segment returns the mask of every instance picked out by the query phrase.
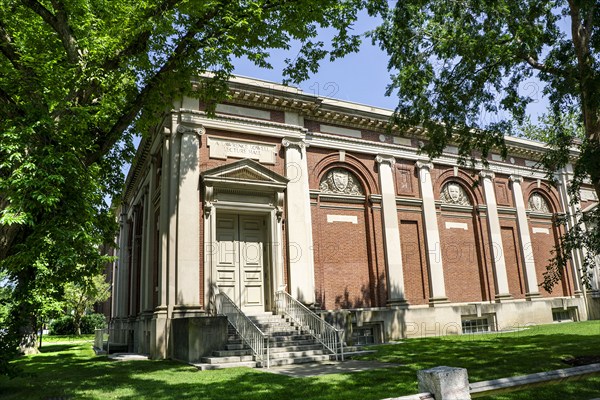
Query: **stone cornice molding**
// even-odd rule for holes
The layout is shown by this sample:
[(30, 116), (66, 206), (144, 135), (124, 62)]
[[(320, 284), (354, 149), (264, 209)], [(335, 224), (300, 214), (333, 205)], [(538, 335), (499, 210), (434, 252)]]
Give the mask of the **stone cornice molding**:
[(433, 168), (433, 163), (432, 163), (429, 161), (417, 160), (419, 161), (416, 161), (415, 165), (419, 170), (424, 168), (429, 170), (430, 172)]
[(495, 176), (494, 172), (488, 170), (484, 170), (479, 172), (480, 177), (484, 179), (488, 179), (492, 181), (494, 180)]
[(286, 149), (296, 147), (300, 151), (301, 151), (309, 146), (304, 139), (298, 138), (292, 138), (286, 137), (282, 139), (282, 144)]
[(383, 164), (388, 164), (390, 167), (394, 165), (396, 161), (394, 156), (380, 154), (375, 157), (376, 162), (380, 165)]

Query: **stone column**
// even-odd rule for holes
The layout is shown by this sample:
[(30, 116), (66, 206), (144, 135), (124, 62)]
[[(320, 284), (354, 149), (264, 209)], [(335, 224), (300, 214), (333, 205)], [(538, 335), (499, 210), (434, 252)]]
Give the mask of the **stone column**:
[(285, 164), (286, 176), (289, 180), (286, 196), (287, 214), (288, 253), (290, 261), (289, 270), (290, 276), (289, 287), (290, 293), (293, 297), (306, 304), (315, 304), (314, 263), (312, 228), (308, 179), (309, 175), (306, 157), (306, 144), (303, 139), (295, 138), (284, 138), (281, 143), (285, 148)]
[(161, 189), (160, 208), (160, 256), (158, 280), (158, 286), (159, 290), (158, 297), (158, 305), (157, 310), (166, 311), (167, 305), (167, 287), (169, 256), (169, 212), (170, 206), (169, 202), (171, 167), (171, 142), (171, 137), (170, 130), (165, 127), (164, 135), (162, 157)]
[(143, 225), (142, 234), (142, 261), (141, 268), (140, 291), (140, 305), (142, 314), (150, 309), (151, 295), (150, 289), (151, 285), (152, 246), (152, 233), (153, 231), (151, 222), (153, 213), (152, 204), (149, 193), (150, 193), (149, 186), (146, 186), (144, 190), (144, 196), (142, 201), (144, 205)]
[(128, 269), (127, 267), (129, 255), (127, 249), (128, 231), (129, 229), (127, 219), (127, 209), (124, 204), (120, 217), (119, 257), (117, 267), (116, 286), (113, 290), (117, 297), (116, 301), (115, 312), (117, 318), (125, 318), (127, 315), (127, 305), (129, 300), (127, 297), (127, 287), (128, 283), (127, 274)]
[[(129, 275), (128, 290), (129, 307), (128, 314), (129, 317), (133, 317), (137, 314), (136, 305), (136, 296), (139, 296), (139, 293), (136, 293), (135, 283), (139, 272), (136, 267), (138, 263), (138, 254), (137, 247), (141, 245), (141, 240), (137, 233), (137, 229), (138, 221), (141, 217), (140, 208), (140, 204), (136, 204), (133, 208), (132, 218), (130, 224), (132, 227), (131, 233), (132, 233), (131, 243), (132, 243), (131, 251), (129, 255), (130, 261), (128, 265), (130, 269)], [(141, 257), (141, 250), (139, 254)]]
[(395, 158), (387, 155), (377, 155), (376, 159), (379, 169), (379, 181), (382, 198), (382, 208), (385, 257), (385, 261), (388, 281), (388, 304), (401, 304), (406, 302), (403, 274), (403, 268), (399, 226), (398, 215), (396, 203), (395, 187), (392, 168), (395, 163)]
[(170, 128), (165, 127), (163, 131), (163, 141), (160, 191), (161, 189), (160, 205), (159, 228), (160, 241), (159, 246), (158, 285), (158, 305), (155, 309), (152, 322), (150, 354), (154, 358), (162, 359), (167, 357), (168, 329), (167, 330), (168, 302), (169, 252), (170, 250), (169, 242), (170, 226), (170, 188), (172, 168), (171, 157), (172, 137)]
[(510, 179), (512, 182), (512, 190), (514, 202), (517, 213), (517, 220), (519, 236), (519, 240), (521, 245), (521, 260), (523, 267), (524, 275), (526, 286), (526, 297), (529, 299), (540, 296), (539, 292), (533, 253), (533, 248), (529, 228), (521, 185), (523, 181), (523, 177), (516, 175), (511, 175)]
[(495, 174), (490, 171), (481, 171), (480, 175), (483, 181), (483, 186), (487, 210), (487, 216), (491, 254), (495, 278), (496, 296), (496, 301), (513, 298), (509, 292), (504, 253), (496, 199), (493, 181)]
[[(571, 164), (569, 164), (558, 173), (558, 189), (563, 210), (568, 214), (567, 228), (570, 229), (577, 224), (576, 215), (580, 209), (580, 203), (571, 204), (571, 197), (568, 192), (569, 182), (572, 176), (573, 172)], [(579, 295), (582, 291), (581, 282), (581, 269), (586, 255), (584, 249), (572, 251), (571, 256), (571, 263), (573, 270), (573, 282), (575, 293)]]
[(433, 164), (429, 162), (417, 161), (416, 166), (419, 172), (419, 180), (422, 199), (423, 203), (422, 207), (427, 254), (427, 261), (430, 280), (430, 303), (434, 304), (448, 301), (445, 291), (445, 285), (439, 228), (437, 217), (431, 172), (433, 168)]
[(205, 131), (203, 127), (190, 121), (186, 121), (178, 125), (177, 132), (181, 136), (180, 140), (179, 171), (179, 184), (177, 200), (177, 252), (176, 275), (176, 292), (177, 316), (193, 316), (200, 311), (200, 238), (199, 225), (200, 219), (199, 174), (199, 159), (200, 137)]

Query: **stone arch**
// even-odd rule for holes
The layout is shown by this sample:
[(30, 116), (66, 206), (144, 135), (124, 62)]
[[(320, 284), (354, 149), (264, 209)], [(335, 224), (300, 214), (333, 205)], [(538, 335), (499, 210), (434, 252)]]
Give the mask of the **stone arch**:
[(451, 182), (457, 182), (469, 197), (469, 201), (473, 207), (478, 204), (484, 204), (484, 198), (481, 187), (478, 183), (479, 176), (477, 175), (474, 177), (462, 170), (458, 170), (457, 174), (452, 170), (447, 170), (438, 175), (433, 183), (434, 183), (434, 194), (436, 199), (439, 199), (445, 186)]
[(529, 201), (534, 194), (541, 196), (546, 202), (548, 206), (550, 213), (554, 214), (562, 212), (562, 208), (556, 188), (552, 187), (548, 182), (544, 182), (538, 185), (537, 181), (533, 181), (526, 185), (523, 191), (524, 198), (524, 202), (527, 209), (529, 209)]
[(329, 155), (320, 160), (315, 166), (314, 171), (317, 178), (317, 182), (321, 183), (325, 175), (331, 170), (337, 168), (345, 169), (349, 171), (357, 178), (361, 185), (365, 195), (373, 194), (378, 192), (378, 186), (372, 172), (369, 171), (361, 161), (352, 155), (346, 154), (344, 161), (340, 161), (338, 152)]

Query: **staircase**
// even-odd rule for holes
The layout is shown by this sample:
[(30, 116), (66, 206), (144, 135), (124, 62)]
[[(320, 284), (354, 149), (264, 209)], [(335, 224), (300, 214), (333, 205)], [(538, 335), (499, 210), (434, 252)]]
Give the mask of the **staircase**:
[[(302, 331), (284, 316), (275, 314), (263, 314), (254, 316), (247, 316), (260, 330), (269, 336), (270, 366), (277, 366), (293, 364), (327, 361), (336, 358), (327, 349), (312, 336)], [(208, 370), (237, 367), (265, 367), (264, 362), (256, 360), (251, 349), (243, 343), (233, 326), (229, 325), (229, 331), (228, 342), (224, 350), (214, 351), (212, 356), (203, 358), (201, 363), (194, 365), (202, 370)], [(353, 354), (357, 354), (357, 349), (353, 347), (345, 347), (344, 351)]]

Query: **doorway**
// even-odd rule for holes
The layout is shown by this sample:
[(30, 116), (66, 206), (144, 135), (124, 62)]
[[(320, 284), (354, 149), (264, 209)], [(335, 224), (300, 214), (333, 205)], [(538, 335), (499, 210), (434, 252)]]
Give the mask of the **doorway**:
[(266, 242), (267, 221), (265, 216), (256, 215), (218, 212), (216, 219), (216, 240), (217, 244), (216, 269), (216, 283), (220, 290), (229, 296), (241, 309), (245, 313), (250, 314), (263, 313), (265, 309), (265, 295), (268, 279), (268, 254)]

